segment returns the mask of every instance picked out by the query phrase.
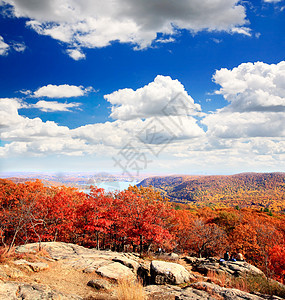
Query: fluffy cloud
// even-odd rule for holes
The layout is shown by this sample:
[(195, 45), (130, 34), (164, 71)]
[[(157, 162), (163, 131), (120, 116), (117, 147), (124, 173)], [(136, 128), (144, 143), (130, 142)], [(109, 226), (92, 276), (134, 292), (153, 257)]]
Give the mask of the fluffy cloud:
[(222, 87), (216, 93), (225, 96), (223, 97), (231, 103), (225, 110), (238, 112), (261, 111), (278, 112), (285, 111), (285, 60), (279, 63), (270, 65), (262, 62), (250, 63), (244, 63), (233, 69), (229, 70), (224, 68), (215, 72), (213, 79), (214, 81)]
[(84, 59), (86, 58), (85, 54), (81, 51), (77, 49), (67, 49), (67, 51), (66, 51), (69, 56), (75, 60), (79, 60)]
[[(112, 116), (118, 120), (110, 122), (91, 124), (72, 129), (65, 126), (61, 126), (51, 121), (44, 122), (39, 118), (30, 119), (19, 114), (19, 109), (32, 107), (17, 99), (0, 98), (0, 137), (4, 145), (0, 149), (0, 156), (7, 158), (23, 156), (28, 157), (57, 155), (91, 157), (88, 155), (96, 155), (99, 160), (108, 157), (109, 164), (112, 157), (118, 158), (121, 153), (132, 154), (132, 147), (138, 152), (147, 154), (152, 165), (148, 167), (161, 168), (164, 172), (168, 170), (172, 172), (178, 168), (186, 171), (186, 166), (191, 166), (191, 172), (198, 172), (204, 169), (210, 172), (216, 172), (217, 168), (225, 173), (249, 170), (278, 170), (285, 159), (285, 113), (282, 105), (270, 99), (270, 109), (264, 109), (266, 102), (259, 100), (257, 91), (266, 89), (268, 93), (282, 98), (283, 88), (283, 63), (270, 66), (262, 63), (251, 64), (247, 63), (230, 70), (222, 69), (216, 72), (214, 80), (222, 86), (218, 92), (229, 101), (229, 105), (210, 114), (203, 114), (200, 124), (192, 114), (198, 107), (179, 81), (166, 76), (158, 76), (153, 82), (136, 90), (124, 89), (105, 96), (113, 106)], [(37, 106), (48, 109), (63, 109), (57, 101), (39, 101)], [(172, 98), (174, 94), (182, 95), (183, 105)], [(66, 110), (73, 107), (65, 106)], [(251, 98), (245, 97), (251, 93)], [(207, 127), (206, 132), (202, 129)], [(165, 104), (174, 104), (170, 106)]]
[(196, 111), (201, 109), (199, 105), (194, 103), (192, 97), (188, 95), (183, 86), (178, 80), (172, 80), (171, 77), (158, 75), (154, 80), (154, 81), (143, 87), (136, 90), (130, 89), (123, 89), (104, 96), (104, 98), (112, 104), (112, 112), (110, 116), (115, 119), (128, 120), (138, 118), (146, 118), (156, 116), (186, 116), (192, 114)]
[(88, 92), (93, 90), (91, 87), (85, 88), (81, 86), (67, 85), (69, 84), (59, 85), (54, 85), (50, 84), (46, 86), (44, 86), (35, 91), (33, 95), (38, 98), (40, 97), (57, 98), (66, 98), (83, 96), (87, 94)]
[(88, 150), (85, 142), (80, 139), (73, 138), (69, 128), (65, 126), (60, 126), (52, 121), (43, 122), (40, 118), (36, 118), (32, 119), (19, 115), (18, 110), (21, 108), (28, 108), (28, 106), (18, 99), (1, 98), (0, 101), (0, 140), (6, 143), (3, 147), (0, 147), (0, 156), (6, 156), (26, 154), (32, 156), (58, 154), (69, 155), (81, 155)]
[(133, 146), (134, 145), (139, 147), (151, 145), (163, 145), (173, 143), (182, 140), (192, 139), (203, 136), (205, 133), (199, 126), (194, 118), (183, 116), (185, 117), (160, 117), (158, 118), (154, 117), (143, 120), (140, 119), (124, 121), (119, 120), (112, 122), (101, 123), (86, 125), (72, 130), (71, 133), (74, 138), (79, 138), (86, 141), (87, 144), (91, 144), (93, 145), (100, 144), (117, 148), (123, 148), (130, 140)]
[(39, 118), (32, 119), (19, 115), (18, 110), (21, 108), (27, 108), (27, 105), (22, 102), (21, 100), (17, 99), (2, 98), (0, 101), (0, 127), (1, 139), (5, 141), (9, 141), (24, 140), (28, 141), (34, 137), (38, 137), (59, 136), (65, 135), (69, 130), (67, 127), (59, 126), (55, 123), (50, 121), (44, 122)]
[(37, 104), (32, 105), (32, 107), (40, 109), (42, 111), (46, 112), (65, 111), (70, 111), (71, 108), (77, 108), (82, 104), (78, 103), (62, 103), (55, 101), (47, 101), (41, 100), (36, 103)]
[(65, 155), (80, 155), (94, 153), (105, 155), (112, 152), (115, 156), (114, 150), (118, 151), (123, 148), (131, 141), (133, 146), (139, 149), (159, 149), (165, 145), (176, 143), (182, 140), (194, 139), (203, 136), (204, 132), (199, 126), (194, 118), (186, 115), (174, 115), (154, 117), (149, 117), (143, 120), (138, 118), (126, 121), (118, 120), (113, 122), (99, 123), (82, 126), (74, 129), (70, 129), (65, 126), (60, 126), (52, 121), (43, 122), (40, 118), (32, 118), (25, 117), (19, 114), (19, 109), (35, 107), (45, 111), (65, 111), (73, 107), (77, 107), (78, 103), (59, 103), (56, 101), (39, 101), (34, 105), (28, 105), (19, 99), (12, 99), (4, 98), (0, 100), (0, 139), (6, 144), (0, 150), (0, 155), (5, 156), (18, 155), (25, 154), (33, 156), (58, 154)]
[(218, 138), (232, 138), (259, 137), (285, 137), (285, 113), (249, 112), (242, 113), (236, 112), (219, 112), (211, 114), (204, 118), (205, 119), (201, 122), (208, 127), (207, 135)]
[(7, 55), (9, 50), (10, 46), (4, 42), (4, 40), (2, 36), (0, 36), (0, 55), (2, 56)]
[(244, 63), (231, 70), (225, 69), (217, 70), (212, 79), (222, 87), (215, 93), (223, 95), (225, 99), (229, 102), (229, 105), (205, 117), (201, 122), (208, 127), (207, 136), (226, 139), (253, 138), (257, 137), (274, 138), (285, 137), (285, 61), (279, 62), (281, 63), (269, 65), (262, 62), (252, 63)]
[(131, 43), (138, 49), (149, 47), (157, 37), (157, 33), (162, 33), (163, 37), (158, 42), (173, 40), (169, 37), (174, 34), (180, 29), (185, 29), (195, 33), (202, 30), (234, 32), (249, 35), (249, 31), (244, 25), (248, 23), (246, 19), (245, 9), (238, 0), (212, 0), (208, 1), (192, 0), (183, 0), (174, 2), (170, 0), (160, 0), (156, 1), (148, 0), (108, 0), (104, 1), (94, 0), (81, 1), (77, 0), (49, 0), (43, 1), (25, 0), (6, 0), (3, 2), (11, 5), (14, 16), (28, 18), (27, 25), (41, 35), (47, 35), (68, 45), (70, 49), (66, 52), (73, 58), (78, 60), (84, 58), (84, 54), (80, 51), (80, 47), (93, 48), (109, 46), (112, 41), (118, 41), (122, 43)]

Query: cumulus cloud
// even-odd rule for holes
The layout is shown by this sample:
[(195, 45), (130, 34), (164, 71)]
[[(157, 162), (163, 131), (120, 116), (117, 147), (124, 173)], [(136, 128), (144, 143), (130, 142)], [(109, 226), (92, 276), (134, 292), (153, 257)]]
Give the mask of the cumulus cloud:
[(157, 33), (161, 33), (158, 42), (170, 42), (178, 30), (185, 29), (192, 32), (196, 32), (204, 30), (234, 32), (249, 35), (249, 29), (244, 26), (248, 23), (244, 6), (237, 0), (212, 0), (208, 1), (192, 0), (183, 0), (174, 2), (170, 0), (160, 0), (156, 1), (148, 0), (108, 0), (104, 1), (94, 0), (81, 1), (77, 0), (49, 0), (43, 1), (25, 0), (7, 0), (3, 2), (11, 5), (14, 16), (28, 18), (27, 25), (39, 34), (48, 36), (67, 44), (70, 49), (66, 52), (76, 60), (85, 58), (80, 48), (97, 48), (108, 46), (114, 41), (133, 44), (136, 49), (142, 49), (150, 46), (157, 39)]
[(0, 133), (3, 128), (7, 128), (11, 125), (13, 124), (17, 124), (21, 118), (18, 114), (18, 109), (25, 107), (25, 106), (22, 102), (22, 101), (16, 98), (0, 98)]
[(124, 89), (116, 91), (111, 94), (105, 95), (104, 98), (112, 104), (112, 112), (110, 116), (115, 119), (128, 120), (138, 118), (146, 118), (156, 116), (186, 116), (192, 114), (196, 111), (202, 110), (201, 109), (200, 105), (194, 103), (193, 99), (185, 90), (184, 86), (177, 80), (170, 79), (172, 77), (158, 75), (154, 80), (154, 81), (143, 87), (136, 90), (130, 89)]
[(18, 99), (1, 98), (0, 101), (0, 137), (1, 141), (6, 142), (5, 146), (0, 148), (0, 156), (7, 156), (25, 154), (33, 156), (57, 154), (75, 155), (82, 154), (88, 150), (84, 142), (80, 139), (72, 138), (70, 129), (65, 126), (60, 126), (52, 121), (43, 122), (40, 118), (29, 118), (19, 115), (18, 110), (21, 108), (26, 108), (30, 107)]
[(4, 37), (0, 36), (0, 55), (3, 56), (7, 55), (10, 47), (7, 43), (5, 43), (3, 38)]
[(262, 137), (267, 138), (277, 138), (285, 136), (285, 62), (283, 61), (277, 64), (273, 64), (269, 65), (263, 62), (249, 63), (244, 63), (231, 70), (223, 68), (214, 74), (213, 80), (222, 87), (216, 93), (222, 95), (230, 104), (205, 117), (201, 122), (207, 126), (207, 135), (212, 138), (233, 139)]
[(157, 145), (173, 143), (178, 141), (196, 138), (204, 135), (204, 131), (199, 126), (194, 118), (183, 116), (185, 117), (174, 117), (170, 119), (169, 117), (162, 117), (158, 118), (154, 117), (148, 118), (144, 120), (138, 119), (125, 121), (119, 120), (112, 122), (101, 123), (86, 125), (72, 130), (72, 136), (86, 141), (86, 143), (93, 144), (100, 144), (117, 148), (124, 147), (131, 139), (133, 145), (140, 147), (144, 144), (147, 145)]
[(273, 112), (285, 111), (285, 60), (279, 63), (270, 65), (262, 62), (250, 63), (244, 63), (230, 70), (224, 68), (215, 72), (213, 78), (214, 82), (220, 85), (222, 87), (215, 93), (223, 95), (225, 99), (229, 101), (230, 105), (225, 108), (225, 110), (244, 112), (251, 111), (275, 111)]
[[(80, 155), (100, 152), (104, 154), (124, 148), (129, 141), (132, 141), (134, 146), (140, 149), (160, 149), (164, 145), (172, 144), (184, 140), (194, 139), (203, 136), (204, 132), (197, 123), (197, 120), (183, 112), (183, 115), (170, 114), (167, 116), (149, 116), (146, 118), (136, 118), (128, 120), (118, 120), (110, 122), (91, 124), (72, 129), (65, 126), (61, 126), (52, 121), (43, 122), (40, 118), (31, 118), (25, 117), (19, 114), (19, 109), (24, 108), (38, 108), (44, 111), (66, 111), (79, 106), (79, 103), (60, 103), (56, 101), (39, 101), (33, 105), (24, 103), (21, 99), (12, 99), (4, 98), (0, 100), (0, 139), (7, 144), (0, 148), (0, 155), (7, 156), (25, 154), (33, 156), (57, 154), (66, 155)], [(180, 84), (177, 80), (176, 85), (181, 88)]]
[(81, 86), (67, 85), (69, 84), (59, 85), (54, 85), (50, 84), (46, 86), (44, 86), (35, 91), (33, 95), (37, 98), (41, 97), (56, 98), (66, 98), (83, 96), (94, 89), (90, 87), (86, 88), (85, 88)]
[(69, 109), (73, 108), (77, 108), (82, 104), (80, 103), (62, 103), (55, 101), (47, 101), (41, 100), (36, 103), (37, 104), (32, 105), (32, 107), (39, 109), (42, 111), (46, 112), (65, 111), (72, 111)]
[(209, 115), (201, 122), (208, 127), (207, 134), (218, 138), (234, 138), (257, 137), (285, 137), (285, 115), (283, 112), (279, 113), (257, 112), (246, 112), (242, 113), (236, 112), (222, 112), (220, 111)]

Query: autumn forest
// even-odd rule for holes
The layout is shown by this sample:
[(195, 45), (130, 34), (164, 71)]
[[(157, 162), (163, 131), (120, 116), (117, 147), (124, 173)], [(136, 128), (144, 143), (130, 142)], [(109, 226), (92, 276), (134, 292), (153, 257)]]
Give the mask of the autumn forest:
[(0, 179), (0, 229), (1, 247), (11, 249), (16, 245), (32, 242), (59, 241), (74, 243), (88, 247), (95, 247), (99, 249), (109, 249), (119, 251), (136, 251), (142, 253), (155, 252), (158, 248), (192, 256), (205, 257), (214, 256), (221, 257), (225, 251), (236, 252), (242, 252), (246, 260), (265, 271), (280, 282), (284, 282), (285, 270), (285, 218), (284, 211), (273, 209), (220, 204), (195, 206), (191, 203), (179, 203), (171, 202), (158, 191), (150, 187), (130, 187), (126, 190), (111, 193), (92, 186), (89, 194), (81, 192), (77, 189), (63, 186), (59, 187), (47, 187), (40, 180), (21, 183), (15, 183), (6, 179)]

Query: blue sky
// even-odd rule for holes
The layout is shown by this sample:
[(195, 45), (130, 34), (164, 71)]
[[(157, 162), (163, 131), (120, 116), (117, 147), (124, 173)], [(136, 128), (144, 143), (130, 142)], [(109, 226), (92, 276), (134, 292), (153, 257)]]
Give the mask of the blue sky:
[(132, 174), (147, 173), (229, 174), (248, 171), (284, 171), (285, 145), (285, 64), (284, 60), (285, 38), (285, 0), (240, 1), (232, 0), (183, 0), (179, 1), (161, 0), (119, 0), (111, 1), (47, 0), (42, 3), (31, 0), (0, 0), (0, 162), (0, 171), (33, 171), (37, 172), (94, 171), (124, 172)]

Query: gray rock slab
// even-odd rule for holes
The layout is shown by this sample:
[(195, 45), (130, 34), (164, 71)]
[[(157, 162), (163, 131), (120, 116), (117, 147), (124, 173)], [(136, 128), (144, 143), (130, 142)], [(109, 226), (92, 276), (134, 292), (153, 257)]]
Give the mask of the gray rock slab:
[(45, 263), (39, 262), (29, 262), (23, 259), (15, 261), (14, 260), (14, 264), (17, 265), (22, 265), (30, 268), (31, 270), (35, 272), (39, 272), (45, 270), (49, 268), (49, 265)]
[(45, 285), (33, 284), (28, 284), (12, 282), (7, 282), (5, 283), (0, 281), (0, 299), (3, 300), (43, 300), (50, 299), (67, 300), (71, 299), (72, 300), (81, 300), (82, 298), (75, 295), (65, 294), (56, 291)]
[(112, 286), (111, 285), (107, 280), (101, 279), (92, 279), (94, 280), (90, 280), (87, 284), (89, 286), (96, 289), (97, 290), (110, 290)]
[(230, 299), (237, 300), (260, 300), (264, 299), (264, 298), (236, 289), (227, 288), (221, 287), (218, 285), (211, 283), (203, 282), (199, 282), (197, 283), (193, 283), (191, 286), (192, 288), (200, 290), (205, 290), (209, 293), (215, 294), (220, 296), (227, 300), (232, 300)]
[(135, 273), (138, 269), (140, 265), (137, 261), (121, 256), (123, 257), (116, 257), (112, 259), (114, 262), (118, 262), (135, 271)]
[(158, 284), (167, 284), (165, 283), (177, 285), (184, 283), (189, 282), (191, 277), (189, 272), (181, 265), (180, 264), (162, 261), (152, 261), (150, 267), (151, 279), (153, 283)]
[(114, 262), (100, 268), (95, 272), (98, 274), (103, 277), (104, 277), (117, 281), (120, 279), (125, 278), (135, 279), (135, 276), (131, 269), (118, 262)]

